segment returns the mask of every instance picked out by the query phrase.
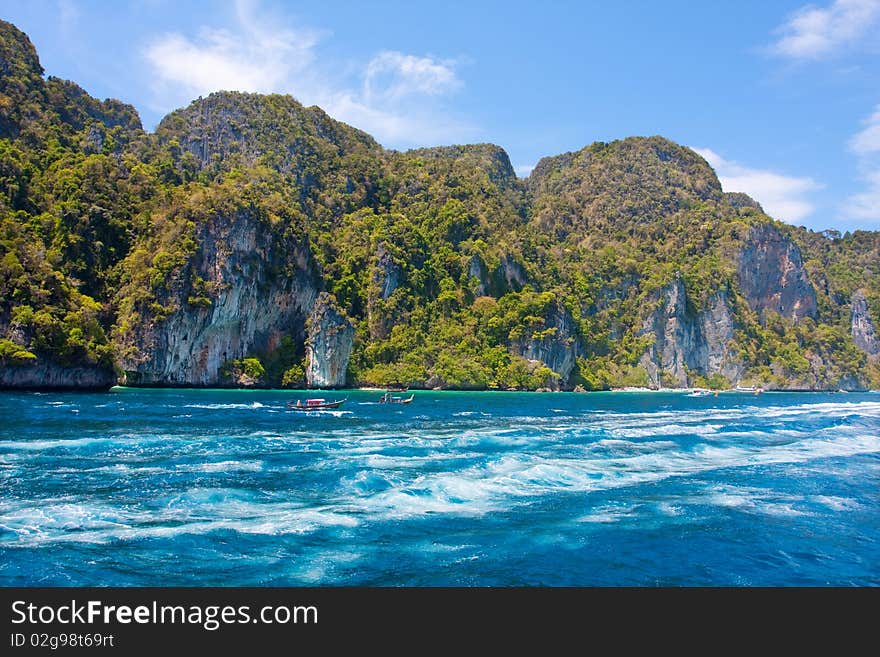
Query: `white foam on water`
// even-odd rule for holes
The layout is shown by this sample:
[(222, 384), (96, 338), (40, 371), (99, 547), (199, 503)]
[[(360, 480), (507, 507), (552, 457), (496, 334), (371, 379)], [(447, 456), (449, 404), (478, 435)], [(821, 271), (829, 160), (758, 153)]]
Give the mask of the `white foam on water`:
[(627, 437), (648, 437), (664, 435), (691, 435), (696, 434), (702, 436), (716, 433), (723, 426), (718, 424), (701, 424), (697, 425), (677, 424), (664, 424), (651, 427), (641, 428), (617, 428), (611, 430), (612, 435), (617, 435)]
[(606, 428), (614, 428), (647, 427), (673, 423), (684, 426), (688, 426), (703, 423), (729, 422), (740, 420), (753, 420), (757, 418), (785, 418), (800, 419), (802, 415), (813, 414), (820, 416), (843, 417), (853, 415), (880, 418), (880, 402), (860, 401), (861, 402), (819, 403), (809, 403), (787, 406), (741, 406), (729, 408), (695, 409), (684, 409), (675, 411), (593, 414), (600, 425)]
[(658, 511), (663, 515), (672, 517), (679, 516), (683, 514), (683, 509), (678, 505), (663, 501), (664, 502), (659, 502), (655, 505)]
[(595, 451), (597, 448), (602, 449), (624, 449), (628, 452), (655, 452), (659, 450), (679, 449), (680, 445), (676, 442), (659, 440), (653, 441), (635, 441), (617, 438), (604, 438), (599, 440), (585, 445), (584, 447), (590, 451)]
[(73, 449), (97, 445), (106, 446), (118, 446), (135, 447), (143, 445), (174, 440), (184, 440), (180, 436), (168, 435), (144, 434), (137, 435), (127, 434), (120, 434), (109, 437), (90, 437), (66, 439), (18, 440), (10, 440), (0, 441), (0, 450), (8, 450), (39, 451), (58, 448)]
[[(407, 483), (356, 501), (369, 513), (395, 517), (426, 513), (454, 513), (464, 515), (479, 515), (539, 496), (562, 492), (588, 492), (643, 484), (725, 468), (802, 462), (817, 459), (880, 452), (880, 436), (856, 434), (834, 439), (812, 439), (794, 443), (756, 447), (742, 446), (721, 447), (702, 445), (691, 451), (666, 450), (612, 458), (553, 458), (529, 454), (505, 455), (481, 465), (477, 464), (460, 471), (422, 474)], [(791, 516), (802, 512), (783, 501), (762, 502), (763, 513)], [(728, 491), (715, 494), (712, 503), (735, 505), (754, 503)]]
[(276, 535), (309, 533), (323, 527), (334, 526), (354, 527), (359, 523), (355, 518), (326, 507), (308, 507), (291, 502), (254, 501), (251, 494), (233, 489), (194, 489), (169, 499), (155, 508), (150, 506), (135, 508), (127, 505), (117, 507), (87, 503), (44, 503), (39, 506), (21, 506), (10, 509), (0, 507), (2, 514), (1, 528), (15, 536), (1, 542), (18, 546), (32, 546), (66, 542), (93, 543), (171, 537), (186, 534), (201, 534), (223, 530), (249, 534), (263, 534)]
[(615, 503), (596, 506), (591, 512), (575, 519), (574, 523), (586, 523), (607, 524), (619, 522), (620, 520), (632, 518), (637, 515), (635, 508), (625, 504)]
[(796, 506), (805, 502), (804, 495), (793, 495), (765, 488), (724, 485), (713, 485), (706, 489), (704, 495), (688, 498), (685, 502), (692, 504), (709, 504), (714, 506), (732, 509), (748, 513), (780, 517), (792, 517), (814, 515), (808, 511)]
[(38, 451), (56, 448), (74, 449), (99, 444), (108, 444), (118, 442), (114, 439), (94, 437), (94, 438), (62, 439), (53, 440), (49, 439), (43, 440), (11, 441), (0, 441), (0, 449), (15, 450), (31, 450)]
[(200, 404), (185, 404), (184, 408), (193, 408), (215, 410), (244, 409), (258, 409), (266, 407), (261, 403), (256, 401), (249, 404), (245, 403), (222, 403)]
[[(13, 535), (2, 543), (24, 544), (66, 541), (105, 542), (224, 530), (260, 534), (306, 533), (328, 526), (356, 526), (359, 518), (380, 519), (408, 518), (432, 513), (471, 516), (506, 510), (539, 497), (565, 493), (585, 493), (639, 485), (721, 469), (799, 463), (880, 452), (880, 436), (857, 425), (836, 426), (810, 432), (799, 429), (805, 414), (880, 417), (880, 402), (847, 402), (832, 404), (804, 404), (793, 407), (751, 407), (633, 414), (591, 413), (570, 424), (555, 416), (532, 423), (516, 417), (517, 426), (443, 428), (414, 436), (409, 428), (393, 434), (384, 429), (371, 429), (354, 436), (349, 429), (291, 433), (255, 432), (243, 437), (258, 437), (316, 448), (323, 455), (316, 467), (345, 470), (353, 463), (362, 469), (353, 477), (342, 477), (318, 507), (258, 492), (229, 489), (193, 489), (167, 499), (143, 501), (137, 505), (103, 503), (96, 506), (84, 501), (29, 501), (25, 507), (0, 508), (1, 527)], [(836, 512), (857, 509), (859, 504), (847, 498), (815, 496), (804, 499), (761, 489), (724, 487), (712, 489), (681, 504), (708, 504), (772, 516), (794, 516), (806, 513), (803, 504), (821, 505)], [(61, 447), (74, 448), (100, 442), (126, 444), (125, 437), (0, 442), (1, 447), (13, 452)], [(263, 461), (229, 459), (187, 466), (203, 472), (254, 471), (267, 467)], [(583, 517), (582, 522), (615, 522), (637, 511), (632, 507), (598, 507)], [(753, 420), (763, 413), (775, 422), (764, 430), (724, 432), (725, 423)], [(680, 434), (703, 437), (696, 444), (644, 438)], [(455, 470), (431, 471), (432, 464), (458, 459), (465, 465)], [(660, 501), (655, 510), (663, 515), (678, 515), (681, 507)], [(136, 444), (169, 438), (135, 436)], [(406, 454), (382, 453), (407, 448)]]
[(368, 454), (363, 459), (364, 464), (369, 467), (377, 469), (391, 469), (422, 468), (427, 465), (450, 460), (473, 459), (480, 458), (480, 454), (476, 452), (434, 452), (421, 456), (399, 456), (380, 454)]
[(309, 554), (307, 559), (295, 564), (290, 575), (303, 583), (312, 584), (324, 583), (331, 579), (334, 572), (341, 566), (349, 567), (364, 558), (361, 553), (336, 550), (324, 550), (314, 554)]
[(294, 411), (290, 411), (290, 413), (298, 417), (310, 418), (331, 416), (339, 418), (348, 415), (353, 415), (352, 411), (333, 409), (320, 409), (306, 412)]
[(822, 505), (834, 511), (854, 511), (863, 509), (865, 507), (854, 499), (845, 497), (817, 495), (808, 497), (809, 500)]
[(176, 471), (187, 472), (203, 472), (207, 473), (222, 472), (253, 472), (263, 470), (265, 466), (262, 461), (243, 461), (228, 460), (224, 461), (196, 464), (183, 464), (176, 467)]

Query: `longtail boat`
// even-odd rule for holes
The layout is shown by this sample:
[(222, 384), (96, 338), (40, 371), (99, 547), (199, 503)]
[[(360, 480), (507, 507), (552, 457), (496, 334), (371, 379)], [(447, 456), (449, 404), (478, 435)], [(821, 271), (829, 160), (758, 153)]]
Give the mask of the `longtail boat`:
[(347, 399), (334, 400), (329, 402), (322, 398), (312, 398), (306, 400), (304, 404), (300, 399), (295, 403), (291, 401), (287, 403), (288, 408), (299, 411), (309, 411), (331, 409), (339, 408)]

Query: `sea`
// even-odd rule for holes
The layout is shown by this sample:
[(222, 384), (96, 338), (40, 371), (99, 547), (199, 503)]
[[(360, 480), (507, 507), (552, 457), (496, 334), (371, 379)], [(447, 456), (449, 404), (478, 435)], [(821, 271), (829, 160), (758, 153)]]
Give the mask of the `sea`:
[[(0, 403), (0, 586), (514, 586), (783, 587), (880, 585), (880, 393), (725, 393), (697, 396), (682, 392), (543, 393), (415, 391), (412, 404), (378, 404), (381, 391), (166, 390), (115, 388), (106, 393), (1, 393)], [(346, 400), (339, 409), (304, 413), (288, 409), (287, 402), (318, 396)]]

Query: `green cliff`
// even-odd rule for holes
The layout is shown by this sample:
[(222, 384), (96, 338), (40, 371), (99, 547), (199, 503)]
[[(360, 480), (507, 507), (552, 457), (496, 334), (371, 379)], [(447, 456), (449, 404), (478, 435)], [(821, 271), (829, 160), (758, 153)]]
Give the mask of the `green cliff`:
[(287, 96), (217, 92), (165, 117), (153, 135), (143, 132), (136, 110), (115, 100), (97, 101), (73, 83), (45, 77), (31, 42), (10, 23), (0, 25), (0, 387), (107, 387), (118, 379), (134, 385), (329, 386), (405, 383), (415, 387), (549, 389), (753, 384), (771, 388), (824, 389), (880, 387), (880, 233), (817, 233), (779, 223), (743, 194), (725, 194), (712, 168), (697, 153), (659, 137), (634, 137), (542, 159), (527, 180), (518, 180), (503, 149), (487, 143), (390, 152), (361, 132)]

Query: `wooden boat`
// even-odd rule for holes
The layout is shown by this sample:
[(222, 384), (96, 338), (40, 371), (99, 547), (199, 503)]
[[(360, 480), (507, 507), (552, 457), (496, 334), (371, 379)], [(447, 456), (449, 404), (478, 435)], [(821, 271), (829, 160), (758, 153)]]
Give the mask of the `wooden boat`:
[(329, 402), (322, 398), (313, 398), (311, 399), (307, 399), (303, 404), (301, 400), (297, 400), (296, 403), (292, 402), (287, 403), (288, 408), (299, 411), (309, 411), (331, 409), (339, 408), (347, 399), (334, 400)]
[(407, 392), (409, 388), (408, 385), (395, 385), (387, 388), (386, 391), (389, 393), (403, 393)]
[(384, 394), (379, 399), (378, 403), (399, 404), (408, 404), (412, 402), (414, 398), (414, 392), (408, 398), (398, 397), (393, 396), (390, 390)]

